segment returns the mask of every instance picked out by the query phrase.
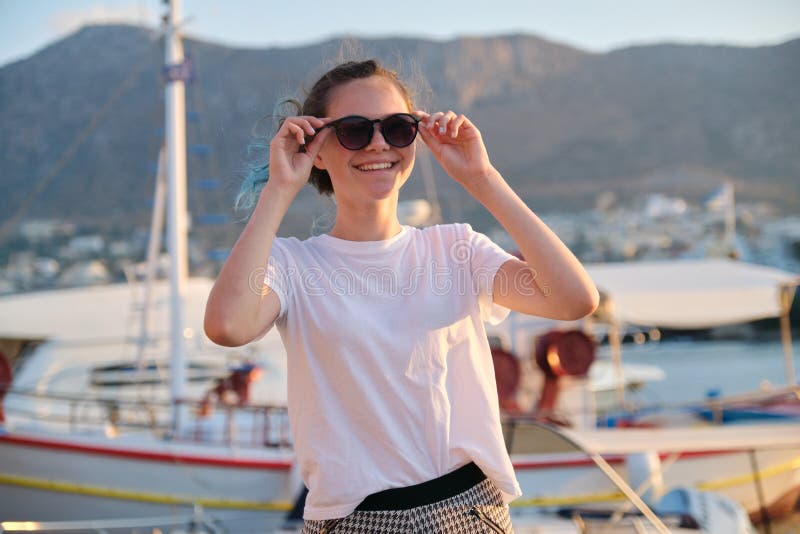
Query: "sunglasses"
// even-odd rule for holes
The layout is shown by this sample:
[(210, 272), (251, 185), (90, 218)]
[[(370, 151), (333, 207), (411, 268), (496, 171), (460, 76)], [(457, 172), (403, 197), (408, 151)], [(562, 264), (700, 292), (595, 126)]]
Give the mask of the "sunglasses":
[(410, 145), (416, 138), (418, 131), (418, 125), (421, 119), (407, 113), (396, 113), (381, 119), (370, 119), (357, 115), (343, 117), (327, 124), (321, 128), (333, 128), (340, 144), (345, 148), (351, 150), (361, 150), (370, 144), (374, 134), (374, 124), (379, 124), (381, 134), (386, 142), (393, 147), (402, 148)]

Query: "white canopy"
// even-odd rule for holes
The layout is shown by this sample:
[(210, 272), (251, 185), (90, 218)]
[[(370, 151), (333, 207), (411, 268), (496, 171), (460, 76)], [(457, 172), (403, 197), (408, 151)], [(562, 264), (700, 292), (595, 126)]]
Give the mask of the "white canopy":
[[(121, 283), (107, 285), (15, 294), (0, 298), (0, 338), (43, 340), (52, 340), (71, 345), (132, 343), (140, 337), (140, 316), (142, 312), (142, 286)], [(203, 323), (206, 302), (213, 284), (213, 279), (196, 277), (187, 280), (183, 297), (184, 313), (184, 335), (187, 340), (192, 339), (195, 346), (214, 346), (204, 334)], [(169, 339), (169, 289), (166, 281), (158, 280), (153, 283), (148, 337), (153, 341)], [(263, 337), (253, 342), (259, 350), (283, 353), (284, 349), (277, 330), (273, 328)]]
[(672, 328), (699, 329), (781, 316), (780, 293), (782, 285), (795, 286), (800, 284), (800, 275), (773, 268), (724, 259), (702, 259), (697, 260), (594, 264), (586, 266), (591, 277), (600, 290), (610, 297), (613, 303), (615, 317), (618, 322)]
[(776, 449), (774, 450), (797, 449), (800, 445), (800, 430), (797, 424), (744, 425), (637, 429), (595, 429), (578, 431), (567, 429), (559, 429), (559, 433), (581, 446), (588, 452), (602, 454), (626, 454), (649, 451), (670, 452), (731, 451)]
[[(0, 298), (0, 337), (40, 339), (56, 338), (62, 341), (117, 340), (136, 337), (139, 333), (139, 316), (142, 304), (142, 287), (124, 283), (15, 294)], [(213, 280), (202, 278), (193, 278), (188, 280), (184, 297), (185, 325), (197, 332), (202, 332), (202, 323), (206, 300), (213, 284)], [(152, 326), (150, 332), (150, 337), (168, 337), (168, 287), (165, 280), (154, 281), (152, 304)]]

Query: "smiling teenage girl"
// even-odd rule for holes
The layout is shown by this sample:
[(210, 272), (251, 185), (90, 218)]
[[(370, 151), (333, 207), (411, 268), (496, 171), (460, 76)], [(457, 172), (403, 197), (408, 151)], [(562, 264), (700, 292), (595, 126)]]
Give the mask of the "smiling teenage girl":
[[(598, 292), (575, 257), (517, 196), (491, 164), (477, 128), (464, 116), (449, 112), (428, 113), (414, 109), (408, 92), (394, 74), (372, 61), (344, 63), (324, 75), (311, 89), (299, 116), (286, 118), (270, 144), (269, 175), (250, 219), (222, 269), (208, 300), (204, 330), (214, 342), (231, 347), (248, 343), (276, 324), (288, 353), (288, 406), (297, 459), (308, 490), (304, 532), (511, 532), (507, 503), (521, 494), (502, 438), (493, 368), (483, 322), (502, 320), (510, 309), (557, 319), (575, 319), (591, 312), (597, 305)], [(418, 229), (401, 225), (397, 218), (398, 193), (413, 169), (417, 133), (449, 175), (480, 201), (509, 233), (528, 262), (519, 261), (464, 223)], [(296, 195), (308, 180), (322, 193), (336, 196), (336, 220), (329, 233), (303, 240), (275, 237), (279, 224)]]

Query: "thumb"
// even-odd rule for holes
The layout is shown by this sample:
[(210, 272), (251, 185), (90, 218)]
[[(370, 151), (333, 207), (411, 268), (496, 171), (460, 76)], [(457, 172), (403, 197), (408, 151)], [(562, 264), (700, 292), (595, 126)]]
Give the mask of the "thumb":
[(319, 130), (310, 143), (306, 144), (306, 152), (313, 161), (316, 157), (320, 151), (325, 141), (330, 134), (330, 128), (325, 128), (320, 130)]
[(421, 127), (418, 131), (419, 135), (421, 136), (423, 141), (434, 154), (437, 154), (441, 147), (441, 142), (436, 138), (434, 134), (430, 132), (427, 128)]

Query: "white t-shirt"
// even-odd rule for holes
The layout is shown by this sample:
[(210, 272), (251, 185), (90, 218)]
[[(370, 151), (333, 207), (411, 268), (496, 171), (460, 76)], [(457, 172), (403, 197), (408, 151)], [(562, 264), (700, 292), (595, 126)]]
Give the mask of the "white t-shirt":
[(501, 264), (513, 257), (467, 224), (450, 224), (419, 229), (407, 226), (389, 240), (365, 242), (348, 241), (321, 234), (303, 241), (291, 237), (274, 240), (264, 282), (276, 292), (282, 305), (276, 324), (288, 354), (288, 408), (295, 449), (302, 477), (308, 488), (304, 519), (330, 519), (349, 515), (366, 495), (386, 489), (412, 485), (436, 478), (473, 460), (498, 487), (508, 503), (521, 494), (502, 436), (493, 366), (483, 321), (500, 322), (510, 311), (491, 302), (494, 276)]

